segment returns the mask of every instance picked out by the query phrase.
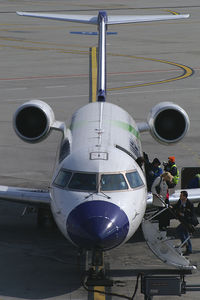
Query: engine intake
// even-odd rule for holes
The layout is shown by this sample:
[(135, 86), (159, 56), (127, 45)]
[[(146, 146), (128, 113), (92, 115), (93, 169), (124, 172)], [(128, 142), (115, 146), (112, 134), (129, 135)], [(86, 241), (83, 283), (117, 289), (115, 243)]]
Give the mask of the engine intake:
[(54, 113), (50, 106), (46, 103), (42, 101), (38, 100), (32, 100), (25, 103), (19, 107), (14, 115), (13, 122), (13, 126), (16, 133), (22, 140), (31, 143), (35, 143), (39, 142), (43, 140), (47, 137), (50, 132), (52, 126), (55, 121)]
[(162, 143), (166, 144), (175, 143), (181, 140), (186, 134), (189, 128), (190, 123), (189, 118), (186, 112), (179, 106), (171, 102), (164, 102), (160, 103), (153, 107), (149, 114), (147, 121), (152, 135), (155, 139)]

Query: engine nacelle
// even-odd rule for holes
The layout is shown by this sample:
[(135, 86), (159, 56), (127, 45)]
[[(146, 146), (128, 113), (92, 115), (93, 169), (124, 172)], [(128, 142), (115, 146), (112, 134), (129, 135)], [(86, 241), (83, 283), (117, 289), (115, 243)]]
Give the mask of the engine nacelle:
[(40, 100), (32, 100), (25, 103), (18, 108), (14, 115), (13, 120), (13, 126), (16, 133), (22, 140), (31, 143), (35, 143), (39, 142), (43, 140), (47, 137), (50, 132), (52, 126), (55, 121), (54, 113), (50, 106), (46, 103)]
[(186, 112), (179, 106), (171, 102), (163, 102), (156, 105), (152, 108), (150, 112), (147, 120), (150, 131), (152, 136), (158, 141), (162, 143), (168, 144), (175, 143), (181, 140), (186, 134), (189, 128), (190, 123), (189, 118)]

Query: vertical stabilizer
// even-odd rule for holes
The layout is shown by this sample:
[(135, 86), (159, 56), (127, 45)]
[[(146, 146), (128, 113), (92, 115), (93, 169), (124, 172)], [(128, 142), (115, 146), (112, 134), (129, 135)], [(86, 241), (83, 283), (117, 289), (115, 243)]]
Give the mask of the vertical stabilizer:
[(98, 77), (97, 96), (97, 100), (100, 101), (105, 101), (106, 99), (106, 44), (107, 18), (107, 13), (104, 11), (100, 11), (98, 17), (98, 29), (99, 33), (98, 48)]

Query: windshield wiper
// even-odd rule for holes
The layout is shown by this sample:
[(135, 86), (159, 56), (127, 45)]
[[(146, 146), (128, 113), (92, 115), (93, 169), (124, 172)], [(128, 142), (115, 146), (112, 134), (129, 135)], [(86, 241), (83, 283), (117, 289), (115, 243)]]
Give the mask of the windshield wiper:
[(99, 191), (101, 192), (96, 191), (92, 193), (91, 193), (84, 198), (85, 199), (87, 199), (91, 196), (95, 194), (103, 194), (107, 199), (111, 199), (112, 198), (104, 193), (105, 192)]
[(107, 199), (111, 199), (111, 197), (107, 195), (105, 195), (107, 194), (102, 191), (98, 192), (101, 181), (99, 181), (97, 188), (97, 190), (91, 193), (84, 198), (84, 199), (88, 199), (88, 198), (96, 193), (97, 194), (103, 194)]

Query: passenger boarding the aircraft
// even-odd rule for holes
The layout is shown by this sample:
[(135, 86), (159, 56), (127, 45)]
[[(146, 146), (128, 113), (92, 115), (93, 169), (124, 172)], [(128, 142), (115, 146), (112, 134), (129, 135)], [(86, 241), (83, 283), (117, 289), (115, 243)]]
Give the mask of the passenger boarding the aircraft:
[(181, 241), (181, 242), (186, 244), (186, 250), (183, 255), (188, 255), (192, 253), (192, 244), (190, 238), (190, 232), (194, 232), (194, 226), (197, 226), (198, 224), (199, 223), (195, 214), (193, 203), (188, 200), (188, 195), (187, 191), (181, 191), (180, 194), (180, 198), (173, 208), (175, 209), (177, 215), (180, 222), (182, 222), (178, 225), (177, 230), (177, 232)]
[(144, 157), (141, 156), (137, 158), (136, 161), (138, 165), (139, 165), (142, 170), (143, 170), (143, 167), (145, 163)]
[(160, 167), (161, 163), (158, 158), (154, 158), (154, 159), (151, 164), (148, 157), (149, 156), (145, 153), (144, 152), (145, 165), (145, 169), (147, 180), (148, 191), (151, 191), (151, 188), (153, 183), (156, 178), (160, 176), (163, 172), (162, 168)]
[(153, 204), (154, 206), (158, 208), (159, 211), (164, 211), (159, 214), (159, 230), (161, 231), (165, 231), (167, 226), (169, 226), (169, 222), (168, 211), (164, 210), (164, 209), (169, 203), (168, 183), (170, 183), (173, 181), (173, 177), (169, 172), (165, 172), (160, 176), (155, 179), (152, 186)]

